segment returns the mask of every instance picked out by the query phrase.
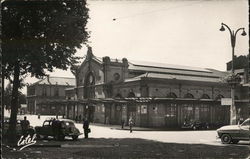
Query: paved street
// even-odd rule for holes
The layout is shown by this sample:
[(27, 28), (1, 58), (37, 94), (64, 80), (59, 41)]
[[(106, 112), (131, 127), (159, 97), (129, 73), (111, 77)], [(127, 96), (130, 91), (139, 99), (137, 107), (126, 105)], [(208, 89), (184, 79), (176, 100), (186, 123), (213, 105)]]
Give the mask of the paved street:
[[(205, 130), (198, 131), (200, 130), (192, 131), (143, 131), (143, 129), (140, 131), (134, 131), (131, 134), (128, 130), (120, 130), (120, 126), (105, 125), (97, 124), (90, 124), (91, 131), (90, 136), (92, 138), (120, 138), (118, 139), (125, 138), (137, 138), (151, 140), (168, 143), (175, 143), (196, 144), (203, 144), (214, 145), (223, 146), (220, 141), (219, 139), (216, 139), (216, 135), (217, 135), (215, 130), (211, 130), (203, 131)], [(49, 117), (45, 116), (41, 116), (41, 119), (37, 119), (37, 116), (33, 115), (34, 116), (27, 116), (30, 121), (32, 126), (41, 126), (44, 120)], [(83, 133), (82, 123), (77, 123), (76, 126), (79, 130)], [(84, 135), (82, 135), (78, 138), (84, 138)], [(240, 142), (243, 144), (247, 144), (247, 142)], [(128, 127), (125, 127), (125, 129), (128, 129)]]
[[(220, 140), (216, 140), (216, 130), (204, 131), (134, 131), (131, 133), (127, 130), (118, 130), (119, 126), (94, 125), (92, 123), (89, 128), (91, 128), (90, 139), (84, 139), (82, 134), (77, 141), (72, 141), (69, 138), (64, 141), (54, 141), (53, 139), (45, 140), (38, 140), (34, 147), (27, 147), (21, 151), (17, 151), (5, 149), (6, 151), (6, 157), (12, 157), (16, 155), (26, 157), (41, 157), (50, 158), (54, 154), (53, 158), (71, 158), (69, 157), (78, 158), (92, 157), (117, 158), (121, 157), (144, 158), (200, 158), (204, 157), (213, 158), (247, 158), (249, 153), (249, 142), (241, 142), (236, 145), (225, 145), (220, 143)], [(32, 126), (40, 125), (46, 117), (42, 116), (39, 121), (36, 116), (28, 116)], [(82, 124), (78, 123), (76, 125), (82, 133)]]

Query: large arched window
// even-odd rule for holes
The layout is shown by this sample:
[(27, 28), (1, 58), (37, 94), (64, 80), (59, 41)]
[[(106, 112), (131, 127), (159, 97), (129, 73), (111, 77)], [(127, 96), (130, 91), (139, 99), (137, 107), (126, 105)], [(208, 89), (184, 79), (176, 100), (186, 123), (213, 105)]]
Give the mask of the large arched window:
[(94, 88), (95, 84), (95, 77), (93, 73), (94, 72), (89, 72), (86, 77), (84, 83), (84, 98), (95, 98), (95, 86)]
[(135, 96), (134, 92), (129, 92), (128, 97), (129, 98), (134, 98)]
[(195, 97), (190, 93), (188, 93), (184, 95), (184, 98), (189, 98), (193, 99)]
[(201, 97), (201, 99), (210, 99), (209, 95), (205, 94), (204, 93)]
[(219, 99), (224, 98), (224, 96), (220, 94), (216, 96), (215, 100), (221, 100)]
[(115, 97), (116, 98), (122, 98), (122, 96), (119, 92)]
[(167, 95), (167, 98), (177, 98), (177, 95), (175, 93), (171, 92)]

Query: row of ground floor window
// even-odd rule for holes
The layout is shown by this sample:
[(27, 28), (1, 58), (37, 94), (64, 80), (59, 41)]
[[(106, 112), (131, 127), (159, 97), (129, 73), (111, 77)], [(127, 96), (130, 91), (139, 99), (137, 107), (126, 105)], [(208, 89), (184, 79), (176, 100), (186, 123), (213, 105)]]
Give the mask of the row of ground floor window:
[[(76, 120), (81, 120), (84, 118), (88, 118), (91, 122), (107, 124), (120, 124), (123, 120), (127, 124), (130, 116), (133, 119), (135, 126), (148, 127), (181, 127), (184, 123), (184, 122), (188, 123), (194, 121), (206, 122), (211, 125), (217, 126), (229, 124), (230, 122), (230, 106), (222, 106), (219, 101), (178, 101), (173, 101), (147, 102), (94, 102), (82, 103), (78, 102), (42, 104), (37, 106), (36, 112), (40, 114), (45, 114), (62, 115), (68, 118)], [(249, 103), (245, 102), (236, 102), (237, 119), (245, 119), (249, 117)]]

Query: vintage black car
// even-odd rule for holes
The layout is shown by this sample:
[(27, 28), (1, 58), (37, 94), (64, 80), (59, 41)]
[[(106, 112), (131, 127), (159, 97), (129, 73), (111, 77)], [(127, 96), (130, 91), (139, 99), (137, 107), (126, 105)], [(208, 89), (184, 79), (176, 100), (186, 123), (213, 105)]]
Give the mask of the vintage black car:
[(195, 121), (192, 121), (188, 122), (184, 122), (184, 124), (182, 126), (183, 129), (189, 129), (198, 130), (205, 129), (209, 129), (209, 124), (205, 122)]
[(240, 140), (244, 140), (249, 141), (250, 139), (250, 118), (247, 118), (242, 124), (238, 125), (232, 125), (224, 126), (218, 129), (217, 130), (218, 137), (220, 138), (222, 143), (225, 144), (231, 144), (229, 143), (237, 144)]
[(81, 135), (80, 131), (76, 128), (73, 120), (65, 119), (58, 119), (56, 120), (52, 119), (48, 119), (44, 121), (42, 126), (39, 126), (35, 127), (37, 138), (42, 138), (40, 137), (48, 138), (48, 136), (54, 137), (57, 140), (62, 140), (67, 136), (72, 137), (73, 140), (75, 140), (77, 139), (79, 135)]

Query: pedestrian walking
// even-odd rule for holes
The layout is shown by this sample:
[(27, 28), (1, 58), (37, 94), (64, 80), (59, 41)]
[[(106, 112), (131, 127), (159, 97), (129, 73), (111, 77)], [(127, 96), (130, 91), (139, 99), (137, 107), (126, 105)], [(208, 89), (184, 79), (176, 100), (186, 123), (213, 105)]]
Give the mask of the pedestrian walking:
[(129, 120), (130, 133), (132, 133), (133, 121), (132, 117), (130, 117)]
[(78, 120), (79, 120), (80, 123), (82, 121), (82, 117), (80, 113)]
[(125, 120), (123, 118), (121, 121), (121, 128), (124, 129)]
[(78, 121), (78, 116), (76, 114), (75, 118), (76, 124)]
[(29, 126), (30, 126), (30, 122), (28, 121), (26, 116), (24, 116), (24, 120), (21, 121), (22, 134), (25, 136), (27, 135)]
[(88, 133), (90, 133), (89, 124), (89, 122), (87, 118), (86, 117), (83, 121), (83, 126), (85, 138), (88, 138)]

